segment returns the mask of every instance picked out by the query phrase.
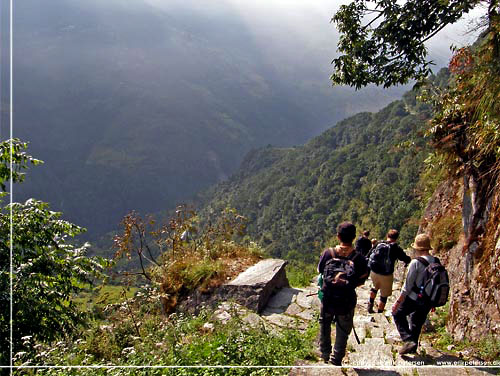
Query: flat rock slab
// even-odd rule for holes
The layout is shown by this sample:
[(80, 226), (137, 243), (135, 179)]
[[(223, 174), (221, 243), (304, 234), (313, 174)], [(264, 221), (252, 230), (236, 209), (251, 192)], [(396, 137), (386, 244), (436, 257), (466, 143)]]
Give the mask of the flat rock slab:
[(397, 344), (401, 342), (401, 338), (399, 333), (397, 329), (396, 328), (392, 328), (389, 332), (386, 332), (386, 339), (387, 343), (392, 344), (392, 345)]
[(301, 291), (297, 289), (291, 288), (283, 288), (280, 290), (270, 298), (267, 304), (266, 309), (276, 309), (281, 312), (287, 311), (288, 306), (290, 306), (296, 298), (296, 297)]
[(277, 314), (273, 313), (275, 314), (261, 316), (265, 321), (276, 326), (280, 327), (296, 329), (304, 330), (307, 328), (307, 324), (301, 320), (296, 318), (291, 317), (283, 314)]
[[(259, 313), (263, 311), (273, 293), (285, 287), (289, 287), (289, 283), (286, 276), (285, 267), (287, 261), (279, 259), (265, 259), (252, 266), (239, 275), (233, 280), (223, 286), (224, 295), (226, 299), (232, 299), (248, 308), (256, 311)], [(281, 305), (287, 303), (284, 301), (278, 303), (280, 307), (274, 307), (273, 311), (280, 309)], [(279, 299), (291, 299), (291, 294)], [(287, 310), (285, 306), (283, 310)]]
[(286, 309), (285, 313), (288, 315), (295, 316), (301, 313), (304, 309), (295, 303), (293, 303)]
[(258, 314), (254, 313), (250, 313), (242, 318), (243, 322), (247, 323), (250, 327), (257, 327), (261, 325), (263, 325), (263, 320)]
[(373, 338), (377, 338), (378, 337), (383, 339), (384, 337), (384, 329), (381, 327), (374, 325), (370, 330), (371, 335)]
[(369, 316), (359, 316), (355, 315), (354, 318), (353, 323), (354, 321), (354, 325), (359, 326), (365, 326), (365, 324), (375, 322), (375, 319), (373, 317)]
[(297, 304), (304, 308), (311, 309), (317, 309), (319, 310), (321, 304), (317, 294), (318, 290), (317, 288), (313, 289), (306, 289), (305, 291), (301, 291), (297, 296), (296, 301)]
[(328, 365), (323, 363), (321, 364), (317, 364), (305, 365), (301, 367), (295, 367), (290, 370), (289, 376), (321, 376), (325, 375), (330, 376), (345, 376), (345, 375), (340, 367), (336, 367), (332, 365)]
[(309, 310), (305, 310), (295, 315), (297, 316), (303, 319), (303, 320), (310, 321), (314, 320), (315, 318), (314, 313)]
[(365, 338), (365, 343), (354, 347), (356, 351), (348, 354), (348, 365), (351, 366), (390, 366), (394, 365), (392, 351), (392, 346), (384, 344), (383, 338)]
[[(266, 284), (275, 279), (277, 275), (282, 271), (284, 272), (284, 268), (287, 263), (287, 261), (279, 259), (265, 259), (250, 267), (246, 270), (238, 275), (234, 280), (230, 281), (227, 285), (240, 286), (255, 285), (264, 283)], [(288, 281), (286, 281), (286, 286), (289, 286)]]

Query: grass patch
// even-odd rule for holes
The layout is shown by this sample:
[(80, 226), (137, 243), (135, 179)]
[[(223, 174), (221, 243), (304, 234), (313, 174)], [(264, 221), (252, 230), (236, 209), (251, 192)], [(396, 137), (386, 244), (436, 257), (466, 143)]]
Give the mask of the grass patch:
[(431, 234), (435, 251), (438, 255), (441, 252), (449, 250), (456, 245), (462, 231), (462, 221), (461, 212), (452, 210), (450, 211), (435, 221), (432, 226), (432, 234)]
[[(445, 306), (437, 308), (435, 314), (431, 316), (431, 321), (435, 330), (429, 333), (423, 333), (424, 338), (425, 338), (434, 345), (433, 346), (442, 351), (454, 353), (461, 352), (467, 350), (470, 355), (474, 356), (486, 361), (492, 361), (500, 359), (500, 339), (493, 336), (486, 336), (477, 341), (466, 340), (460, 341), (454, 341), (453, 337), (446, 331), (446, 324), (448, 319), (449, 305), (448, 302)], [(448, 346), (453, 345), (453, 350), (448, 350)]]
[(101, 285), (93, 289), (88, 289), (72, 299), (82, 310), (89, 310), (97, 305), (101, 306), (105, 306), (109, 304), (114, 304), (122, 302), (127, 299), (132, 298), (139, 289), (135, 287), (116, 285)]
[[(30, 360), (32, 364), (45, 364), (85, 365), (96, 364), (123, 365), (202, 366), (210, 365), (281, 366), (294, 364), (298, 359), (315, 360), (313, 351), (318, 329), (316, 322), (312, 322), (304, 332), (297, 328), (281, 329), (277, 332), (267, 330), (264, 326), (249, 327), (242, 321), (242, 317), (235, 315), (225, 324), (212, 320), (212, 312), (205, 311), (197, 316), (174, 314), (167, 318), (155, 315), (138, 316), (141, 322), (140, 336), (136, 335), (130, 320), (113, 321), (119, 316), (110, 317), (109, 325), (96, 324), (86, 331), (82, 332), (82, 338), (75, 341), (63, 341), (50, 345), (43, 345), (36, 359)], [(235, 375), (277, 375), (288, 374), (289, 369), (233, 369), (215, 370), (201, 369), (143, 370), (134, 370), (134, 374), (149, 375), (205, 374), (210, 375), (226, 374)], [(69, 370), (67, 374), (84, 375), (110, 375), (107, 369), (79, 369)], [(61, 371), (56, 369), (24, 370), (25, 374), (57, 375)], [(17, 365), (27, 360), (18, 355), (15, 360)], [(213, 325), (209, 331), (204, 324), (208, 322)], [(111, 374), (128, 374), (124, 372)]]
[(316, 265), (305, 263), (306, 262), (291, 260), (286, 267), (287, 278), (291, 286), (294, 287), (300, 288), (309, 286), (314, 277), (318, 274), (316, 267)]

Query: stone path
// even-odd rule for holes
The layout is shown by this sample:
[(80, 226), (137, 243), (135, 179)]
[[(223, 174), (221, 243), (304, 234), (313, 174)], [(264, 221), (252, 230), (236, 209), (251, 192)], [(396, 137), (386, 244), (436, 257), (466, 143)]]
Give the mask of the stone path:
[[(392, 305), (398, 296), (402, 282), (402, 267), (395, 275), (394, 292), (392, 297), (388, 301), (385, 313), (368, 314), (366, 309), (371, 283), (369, 279), (363, 287), (357, 288), (358, 300), (354, 322), (354, 326), (361, 344), (357, 342), (352, 332), (348, 341), (347, 354), (343, 361), (343, 367), (336, 367), (320, 362), (314, 363), (300, 362), (291, 370), (290, 375), (302, 375), (306, 376), (325, 375), (384, 375), (388, 376), (405, 375), (417, 376), (440, 375), (446, 376), (455, 375), (480, 375), (497, 374), (500, 369), (480, 369), (472, 367), (463, 367), (451, 368), (437, 365), (440, 361), (461, 361), (461, 359), (451, 355), (440, 352), (427, 343), (422, 343), (417, 354), (405, 356), (399, 355), (398, 351), (401, 345), (400, 338), (392, 319), (391, 310)], [(309, 287), (303, 289), (293, 288), (285, 288), (272, 297), (267, 306), (260, 316), (265, 324), (272, 327), (282, 327), (295, 325), (300, 329), (306, 328), (310, 320), (317, 320), (320, 304), (316, 295), (311, 295), (317, 292), (316, 284), (312, 283)], [(424, 367), (414, 367), (423, 365)]]
[[(457, 366), (452, 367), (440, 366), (438, 362), (449, 362), (463, 365), (463, 359), (434, 349), (429, 343), (422, 341), (417, 354), (401, 356), (398, 352), (401, 345), (399, 334), (393, 322), (391, 311), (392, 306), (399, 293), (403, 279), (403, 268), (400, 264), (395, 274), (394, 289), (393, 295), (388, 300), (385, 313), (368, 314), (366, 307), (371, 287), (370, 280), (357, 289), (358, 303), (355, 313), (354, 326), (361, 343), (357, 343), (353, 331), (349, 337), (346, 356), (343, 360), (343, 367), (336, 367), (319, 361), (319, 351), (316, 344), (317, 362), (298, 361), (290, 371), (290, 376), (315, 376), (324, 375), (353, 376), (357, 375), (370, 376), (396, 376), (400, 375), (417, 376), (449, 376), (453, 375), (464, 376), (500, 374), (500, 368), (481, 368)], [(215, 318), (223, 322), (229, 319), (236, 312), (248, 326), (263, 324), (272, 331), (278, 332), (280, 328), (291, 327), (304, 330), (312, 320), (317, 320), (320, 306), (316, 283), (312, 282), (307, 288), (283, 288), (270, 298), (264, 310), (260, 315), (240, 305), (232, 303), (222, 303), (215, 313)]]

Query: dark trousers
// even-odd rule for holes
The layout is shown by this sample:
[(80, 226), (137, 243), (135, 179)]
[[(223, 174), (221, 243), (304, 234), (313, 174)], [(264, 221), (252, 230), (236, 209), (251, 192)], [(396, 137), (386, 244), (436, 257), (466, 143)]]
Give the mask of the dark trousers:
[[(395, 313), (393, 315), (395, 323), (402, 340), (406, 342), (412, 341), (418, 344), (418, 340), (421, 332), (422, 327), (431, 308), (429, 305), (421, 305), (414, 300), (406, 296), (399, 306)], [(409, 324), (408, 318), (411, 320)]]
[(345, 355), (346, 348), (349, 335), (353, 327), (354, 309), (353, 307), (351, 311), (344, 315), (336, 315), (328, 310), (325, 310), (322, 303), (321, 308), (319, 321), (320, 327), (320, 350), (323, 358), (330, 356), (332, 348), (331, 343), (331, 326), (334, 320), (335, 321), (336, 329), (334, 352), (335, 359), (342, 360)]

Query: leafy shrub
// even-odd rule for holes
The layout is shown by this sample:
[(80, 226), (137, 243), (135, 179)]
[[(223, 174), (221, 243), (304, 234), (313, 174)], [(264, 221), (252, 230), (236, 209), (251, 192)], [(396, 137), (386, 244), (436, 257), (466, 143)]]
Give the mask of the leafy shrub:
[[(152, 286), (162, 303), (164, 313), (173, 312), (179, 299), (196, 289), (205, 290), (221, 285), (263, 256), (261, 249), (253, 243), (244, 246), (234, 240), (243, 235), (246, 220), (233, 209), (224, 209), (213, 222), (209, 222), (199, 229), (196, 213), (186, 206), (182, 205), (177, 208), (174, 216), (165, 224), (159, 225), (151, 218), (143, 219), (135, 213), (128, 214), (123, 221), (123, 234), (115, 236), (116, 256), (117, 260), (125, 256), (136, 263), (140, 268), (138, 272), (123, 272), (122, 276), (127, 277), (140, 278)], [(132, 283), (130, 278), (127, 283)]]
[[(108, 263), (103, 259), (86, 257), (87, 244), (78, 247), (69, 240), (85, 230), (60, 218), (62, 213), (50, 211), (48, 204), (34, 199), (30, 199), (24, 203), (13, 203), (0, 209), (0, 365), (9, 364), (11, 345), (14, 352), (24, 351), (30, 355), (34, 350), (30, 345), (32, 341), (51, 341), (75, 330), (79, 324), (85, 322), (85, 314), (72, 300), (73, 295), (92, 283), (94, 279), (103, 277), (101, 272)], [(21, 171), (28, 163), (37, 164), (42, 163), (22, 151), (28, 145), (17, 140), (0, 142), (0, 187), (5, 190), (5, 181), (9, 179), (11, 172), (14, 181), (20, 182), (25, 178)], [(14, 343), (10, 344), (10, 307), (12, 303), (13, 312), (12, 337)], [(12, 287), (12, 302), (9, 292)]]
[(286, 270), (287, 278), (291, 286), (296, 287), (305, 287), (310, 285), (312, 280), (318, 273), (316, 269), (316, 265), (298, 261), (292, 260), (287, 264)]
[[(317, 324), (313, 323), (303, 332), (295, 328), (276, 330), (268, 330), (263, 325), (252, 327), (245, 323), (242, 316), (233, 311), (231, 320), (224, 324), (212, 319), (213, 315), (212, 311), (202, 311), (200, 315), (192, 317), (181, 314), (172, 314), (168, 318), (151, 314), (141, 318), (141, 336), (137, 338), (130, 326), (130, 321), (118, 320), (109, 326), (96, 323), (83, 333), (83, 339), (74, 342), (62, 341), (52, 345), (40, 344), (39, 357), (30, 364), (75, 365), (106, 364), (111, 365), (154, 365), (188, 367), (186, 366), (248, 366), (252, 367), (279, 366), (292, 366), (297, 359), (315, 359), (312, 349), (317, 333)], [(246, 369), (175, 368), (171, 369), (114, 370), (98, 369), (74, 369), (68, 374), (83, 375), (92, 373), (97, 375), (112, 374), (142, 374), (146, 375), (183, 374), (217, 375), (221, 374), (242, 375), (252, 375), (287, 374), (289, 369), (250, 368)], [(38, 370), (37, 374), (54, 375), (62, 371), (57, 369)], [(25, 355), (21, 354), (15, 358), (18, 365), (27, 360)], [(204, 326), (208, 321), (214, 328), (208, 331)], [(26, 374), (33, 374), (34, 370), (27, 370)]]

